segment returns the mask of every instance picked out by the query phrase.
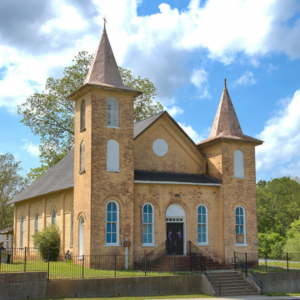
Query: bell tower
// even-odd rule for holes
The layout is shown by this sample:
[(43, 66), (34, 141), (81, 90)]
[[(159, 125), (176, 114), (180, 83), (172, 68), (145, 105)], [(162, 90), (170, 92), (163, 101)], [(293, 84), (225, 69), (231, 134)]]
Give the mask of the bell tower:
[(198, 148), (207, 155), (208, 163), (208, 175), (222, 179), (221, 196), (220, 196), (218, 221), (220, 246), (219, 251), (220, 255), (219, 262), (229, 261), (232, 256), (234, 251), (241, 252), (257, 253), (257, 220), (256, 197), (256, 179), (255, 156), (255, 146), (261, 145), (263, 141), (244, 135), (231, 100), (226, 84), (225, 78), (223, 91), (219, 105), (213, 124), (209, 138), (198, 144)]
[(142, 94), (140, 91), (124, 86), (104, 25), (103, 34), (83, 86), (68, 96), (68, 100), (75, 101), (75, 130), (74, 165), (74, 255), (92, 255), (118, 253), (122, 254), (124, 250), (120, 245), (126, 237), (132, 242), (133, 236), (133, 197), (134, 179), (133, 146), (134, 141), (133, 136), (134, 121), (133, 116), (133, 104), (134, 98)]

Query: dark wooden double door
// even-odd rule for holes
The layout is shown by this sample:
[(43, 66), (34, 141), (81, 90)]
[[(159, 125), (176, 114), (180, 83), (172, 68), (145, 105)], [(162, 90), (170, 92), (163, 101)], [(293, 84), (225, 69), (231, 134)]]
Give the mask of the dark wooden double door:
[(167, 223), (166, 238), (166, 245), (167, 255), (183, 255), (184, 251), (184, 238), (183, 233), (184, 235), (183, 228), (183, 223)]

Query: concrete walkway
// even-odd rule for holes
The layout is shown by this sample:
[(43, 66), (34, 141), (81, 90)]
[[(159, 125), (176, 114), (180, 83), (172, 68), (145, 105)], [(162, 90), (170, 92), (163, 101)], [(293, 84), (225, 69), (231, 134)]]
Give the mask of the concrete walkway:
[[(281, 300), (285, 300), (287, 299), (292, 300), (296, 300), (300, 299), (300, 296), (275, 296), (277, 297), (269, 296), (252, 295), (250, 296), (232, 296), (217, 298), (190, 298), (172, 299), (173, 300), (189, 300), (193, 299), (194, 300), (207, 299), (226, 300), (276, 300), (274, 299)], [(169, 299), (164, 299), (167, 300), (171, 300)], [(162, 298), (161, 300), (163, 300)]]

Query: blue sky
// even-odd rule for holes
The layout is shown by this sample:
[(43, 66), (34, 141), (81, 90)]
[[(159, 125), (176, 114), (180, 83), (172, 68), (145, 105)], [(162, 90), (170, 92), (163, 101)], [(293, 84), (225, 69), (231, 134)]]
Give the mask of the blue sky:
[(17, 113), (17, 105), (24, 102), (34, 92), (43, 90), (47, 77), (61, 78), (64, 67), (69, 65), (78, 51), (86, 50), (93, 54), (101, 36), (103, 16), (107, 17), (107, 30), (118, 64), (123, 67), (131, 69), (136, 76), (148, 77), (157, 86), (157, 98), (196, 143), (208, 137), (222, 93), (224, 77), (228, 78), (227, 85), (244, 134), (259, 138), (266, 142), (257, 148), (257, 180), (289, 175), (300, 176), (300, 28), (300, 0), (210, 0), (204, 1), (112, 0), (108, 1), (90, 0), (55, 0), (48, 2), (29, 0), (23, 6), (16, 0), (0, 2), (0, 153), (12, 152), (21, 162), (25, 172), (39, 165), (39, 137), (32, 134), (29, 128), (20, 123), (21, 118)]

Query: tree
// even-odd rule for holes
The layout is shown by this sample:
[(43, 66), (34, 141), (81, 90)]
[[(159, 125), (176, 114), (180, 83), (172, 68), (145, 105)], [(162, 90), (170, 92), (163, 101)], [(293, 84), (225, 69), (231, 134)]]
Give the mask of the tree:
[(27, 181), (19, 173), (23, 170), (20, 166), (20, 162), (16, 161), (13, 155), (9, 153), (5, 154), (0, 154), (0, 229), (2, 229), (13, 226), (13, 213), (14, 209), (13, 206), (7, 203), (11, 200), (27, 186)]
[[(82, 86), (92, 60), (93, 56), (84, 51), (79, 53), (73, 60), (74, 64), (64, 69), (63, 78), (61, 79), (48, 78), (46, 82), (45, 91), (40, 93), (36, 93), (28, 98), (25, 103), (18, 106), (18, 113), (23, 117), (21, 122), (30, 127), (32, 132), (41, 137), (40, 150), (41, 167), (37, 168), (33, 168), (28, 175), (33, 180), (37, 179), (46, 171), (52, 167), (68, 153), (70, 152), (74, 145), (74, 102), (66, 100), (67, 96)], [(156, 89), (153, 84), (149, 79), (139, 77), (135, 79), (130, 70), (119, 68), (122, 77), (125, 85), (137, 89), (141, 90), (144, 94), (136, 98), (134, 102), (134, 120), (139, 121), (144, 118), (152, 115), (164, 109), (161, 104), (153, 101), (156, 94)]]
[(258, 248), (259, 256), (264, 258), (266, 253), (268, 257), (269, 258), (273, 258), (275, 259), (281, 256), (283, 246), (285, 242), (284, 238), (278, 233), (271, 232), (269, 233), (258, 233)]
[(300, 217), (297, 221), (296, 219), (292, 224), (291, 222), (290, 228), (287, 232), (287, 239), (285, 247), (284, 245), (284, 250), (285, 252), (296, 253), (300, 253)]

